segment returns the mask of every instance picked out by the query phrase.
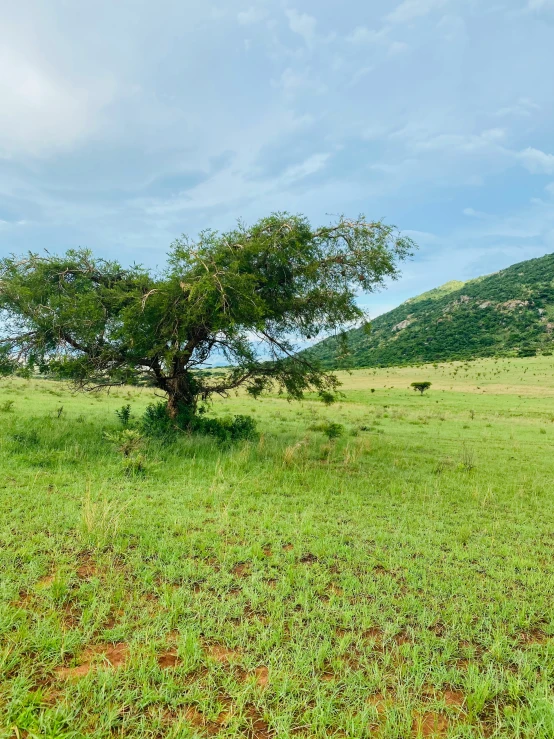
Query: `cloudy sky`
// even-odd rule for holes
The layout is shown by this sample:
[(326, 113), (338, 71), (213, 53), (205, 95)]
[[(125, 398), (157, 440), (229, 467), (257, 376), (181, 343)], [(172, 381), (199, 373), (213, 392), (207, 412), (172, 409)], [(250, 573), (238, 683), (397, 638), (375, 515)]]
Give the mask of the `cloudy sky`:
[(415, 259), (405, 267), (402, 280), (383, 293), (364, 301), (373, 316), (413, 295), (451, 279), (466, 279), (554, 251), (554, 0), (264, 0), (94, 0), (3, 0), (0, 30), (0, 254), (46, 248), (53, 252), (80, 245), (127, 263), (162, 264), (167, 247), (175, 236), (208, 227), (226, 229), (239, 217), (249, 221), (276, 209), (305, 213), (315, 222), (326, 222), (332, 213), (383, 218), (411, 234), (421, 247)]

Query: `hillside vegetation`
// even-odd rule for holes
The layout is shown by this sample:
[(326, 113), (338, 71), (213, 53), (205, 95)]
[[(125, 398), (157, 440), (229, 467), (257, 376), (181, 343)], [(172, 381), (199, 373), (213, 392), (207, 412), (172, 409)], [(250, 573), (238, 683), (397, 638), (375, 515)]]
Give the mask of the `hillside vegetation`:
[(405, 302), (397, 308), (375, 319), (369, 332), (364, 327), (347, 332), (346, 342), (334, 337), (325, 340), (309, 350), (311, 356), (318, 358), (326, 366), (350, 367), (383, 366), (470, 359), (479, 357), (524, 355), (551, 350), (554, 326), (554, 254), (520, 263), (494, 274), (465, 282), (453, 281)]

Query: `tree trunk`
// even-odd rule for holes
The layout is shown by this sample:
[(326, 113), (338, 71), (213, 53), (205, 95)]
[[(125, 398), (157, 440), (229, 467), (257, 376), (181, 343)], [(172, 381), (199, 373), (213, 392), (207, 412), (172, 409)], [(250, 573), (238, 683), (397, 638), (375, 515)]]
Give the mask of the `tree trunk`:
[(186, 373), (167, 380), (165, 389), (168, 396), (168, 414), (173, 420), (180, 414), (193, 416), (196, 412), (198, 398), (196, 391), (196, 384), (193, 377), (188, 373)]

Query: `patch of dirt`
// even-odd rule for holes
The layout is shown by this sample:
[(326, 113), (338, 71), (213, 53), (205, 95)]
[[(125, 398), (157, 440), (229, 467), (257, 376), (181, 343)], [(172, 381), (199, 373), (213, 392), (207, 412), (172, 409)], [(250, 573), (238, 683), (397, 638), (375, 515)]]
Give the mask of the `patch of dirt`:
[(433, 633), (439, 638), (443, 637), (446, 631), (446, 626), (440, 621), (435, 624), (434, 625), (429, 627), (428, 630)]
[(545, 644), (548, 639), (547, 635), (542, 631), (537, 628), (530, 631), (521, 633), (519, 637), (519, 642), (525, 645)]
[(293, 546), (291, 543), (288, 543), (283, 545), (282, 549), (286, 552), (292, 551), (294, 547)]
[[(62, 667), (57, 669), (55, 674), (58, 679), (64, 680), (84, 677), (92, 670), (99, 667), (107, 667), (110, 669), (117, 669), (123, 666), (128, 658), (129, 654), (129, 648), (126, 643), (121, 642), (114, 645), (104, 644), (90, 646), (81, 654), (78, 665), (71, 667)], [(99, 663), (95, 658), (100, 656), (104, 659)]]
[(269, 669), (265, 666), (260, 666), (254, 669), (254, 674), (256, 681), (257, 686), (264, 688), (269, 684)]
[(175, 649), (167, 652), (160, 654), (157, 659), (158, 665), (163, 669), (174, 668), (178, 666), (181, 662)]
[(461, 691), (451, 690), (447, 690), (441, 695), (446, 705), (450, 707), (462, 708), (464, 705), (466, 700), (465, 696)]
[(276, 586), (277, 582), (277, 580), (273, 578), (265, 581), (268, 587), (272, 588), (273, 590)]
[(29, 593), (25, 590), (21, 590), (18, 595), (19, 600), (11, 604), (15, 607), (25, 608), (29, 608), (34, 599), (33, 594)]
[(103, 623), (103, 628), (107, 630), (114, 628), (115, 624), (117, 623), (118, 619), (124, 615), (124, 611), (122, 609), (118, 609), (118, 610), (109, 614), (107, 618)]
[(372, 641), (378, 644), (382, 642), (384, 635), (383, 631), (378, 627), (371, 627), (363, 632), (363, 638), (366, 640)]
[(72, 667), (62, 667), (57, 669), (55, 673), (56, 677), (61, 680), (65, 680), (74, 679), (86, 676), (94, 666), (90, 662), (86, 662), (78, 666)]
[(89, 555), (84, 555), (79, 558), (81, 563), (76, 571), (77, 575), (80, 579), (88, 579), (98, 574), (98, 569), (96, 565), (92, 559)]
[(410, 638), (406, 632), (400, 632), (393, 637), (394, 642), (399, 646), (406, 644), (411, 644), (412, 642), (411, 638)]
[(239, 563), (233, 567), (231, 571), (234, 576), (242, 578), (248, 576), (250, 569), (250, 565), (247, 563)]
[(244, 618), (249, 622), (257, 621), (267, 625), (268, 622), (268, 618), (266, 614), (262, 611), (253, 609), (250, 605), (246, 605), (244, 609)]
[(61, 616), (62, 624), (64, 630), (71, 630), (77, 628), (79, 624), (81, 615), (81, 609), (73, 603), (66, 603), (63, 607)]
[(379, 717), (383, 715), (385, 711), (386, 707), (386, 698), (382, 693), (378, 693), (372, 695), (367, 698), (367, 704), (375, 708), (378, 716)]
[(271, 739), (275, 736), (274, 732), (270, 731), (268, 724), (265, 721), (260, 711), (255, 706), (250, 706), (247, 710), (247, 718), (248, 724), (246, 728), (245, 735), (248, 739)]
[(263, 554), (267, 557), (269, 557), (273, 555), (272, 551), (270, 547), (267, 547), (263, 548)]
[(327, 592), (337, 596), (342, 596), (344, 591), (341, 587), (335, 584), (331, 584), (327, 589)]
[(37, 581), (37, 587), (42, 588), (46, 588), (50, 586), (51, 586), (55, 579), (55, 575), (54, 574), (50, 574), (41, 578)]
[(192, 728), (198, 729), (201, 734), (208, 737), (216, 736), (220, 734), (222, 728), (228, 725), (234, 713), (234, 707), (232, 701), (227, 698), (221, 701), (223, 705), (223, 709), (215, 720), (208, 720), (200, 710), (192, 705), (184, 707), (179, 713), (174, 710), (167, 712), (166, 723), (174, 723), (179, 716), (185, 719)]
[(421, 714), (416, 714), (412, 727), (414, 737), (431, 737), (435, 739), (447, 736), (448, 732), (449, 724), (448, 718), (444, 715), (436, 712), (428, 712)]
[(223, 645), (215, 643), (217, 644), (211, 644), (205, 645), (205, 650), (208, 655), (209, 656), (216, 661), (222, 663), (228, 663), (238, 661), (240, 658), (240, 653)]
[(308, 552), (300, 557), (299, 562), (302, 563), (307, 564), (311, 564), (317, 562), (318, 560), (317, 556), (316, 556), (312, 553)]

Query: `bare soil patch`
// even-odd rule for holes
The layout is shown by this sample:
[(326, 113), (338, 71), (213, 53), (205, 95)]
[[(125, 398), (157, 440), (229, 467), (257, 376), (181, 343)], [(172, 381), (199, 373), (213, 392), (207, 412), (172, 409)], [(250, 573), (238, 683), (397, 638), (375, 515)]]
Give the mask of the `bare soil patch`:
[(209, 644), (205, 645), (205, 650), (209, 657), (220, 663), (227, 663), (239, 661), (241, 654), (237, 651), (229, 648), (223, 645), (215, 643), (217, 644)]
[[(103, 644), (90, 646), (81, 654), (78, 665), (70, 667), (62, 667), (57, 670), (55, 674), (58, 679), (64, 680), (84, 677), (92, 670), (99, 667), (106, 667), (110, 669), (117, 669), (123, 666), (128, 658), (129, 654), (129, 648), (126, 643), (122, 642), (114, 645)], [(96, 659), (101, 656), (104, 659), (100, 662)]]
[(432, 737), (438, 739), (447, 735), (449, 726), (448, 718), (444, 715), (436, 712), (426, 712), (422, 714), (416, 714), (413, 724), (412, 729), (414, 737)]

